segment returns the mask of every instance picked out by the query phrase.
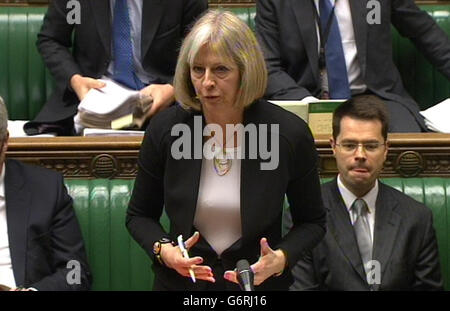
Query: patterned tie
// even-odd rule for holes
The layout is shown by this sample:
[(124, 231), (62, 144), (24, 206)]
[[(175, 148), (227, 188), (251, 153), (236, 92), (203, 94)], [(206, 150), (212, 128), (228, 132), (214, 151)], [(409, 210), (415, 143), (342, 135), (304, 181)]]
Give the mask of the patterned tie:
[(368, 266), (368, 262), (372, 260), (372, 240), (370, 232), (370, 229), (367, 217), (368, 209), (366, 202), (362, 199), (356, 199), (352, 205), (351, 209), (356, 219), (353, 225), (359, 249), (364, 266), (366, 275), (370, 270)]
[(113, 32), (114, 63), (114, 68), (113, 79), (116, 81), (133, 89), (138, 90), (142, 89), (144, 86), (143, 84), (136, 75), (134, 71), (133, 54), (132, 44), (130, 30), (131, 32), (131, 24), (128, 9), (127, 0), (116, 0), (114, 9)]
[[(328, 84), (330, 96), (331, 99), (349, 99), (351, 96), (344, 54), (338, 25), (336, 17), (333, 12), (332, 20), (328, 37), (326, 40), (325, 52), (325, 56), (328, 80)], [(320, 20), (322, 30), (324, 33), (333, 8), (331, 4), (330, 0), (319, 0)]]

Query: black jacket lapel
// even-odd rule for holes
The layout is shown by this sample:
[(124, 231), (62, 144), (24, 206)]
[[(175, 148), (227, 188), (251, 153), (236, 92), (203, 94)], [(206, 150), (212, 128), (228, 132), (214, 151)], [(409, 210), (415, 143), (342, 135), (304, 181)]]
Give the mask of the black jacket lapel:
[(15, 281), (17, 286), (23, 285), (25, 281), (25, 271), (26, 263), (28, 224), (30, 201), (30, 193), (25, 187), (25, 181), (22, 170), (12, 161), (6, 161), (5, 184), (5, 199), (6, 205), (9, 243), (11, 259)]
[(328, 228), (335, 239), (345, 257), (346, 257), (359, 276), (366, 282), (366, 277), (356, 238), (350, 219), (350, 217), (339, 191), (336, 178), (331, 183), (330, 187), (328, 187), (329, 195), (323, 198), (331, 198), (332, 201), (325, 205), (330, 206), (328, 222), (329, 220)]
[(141, 50), (141, 58), (144, 59), (147, 52), (154, 38), (163, 15), (163, 6), (161, 0), (143, 0), (142, 25)]
[(112, 26), (110, 0), (96, 0), (94, 1), (87, 1), (91, 7), (94, 14), (95, 18), (96, 27), (107, 55), (111, 56), (111, 46)]
[(317, 36), (316, 23), (314, 17), (314, 10), (316, 10), (311, 0), (291, 0), (291, 4), (297, 19), (297, 23), (301, 33), (306, 51), (308, 56), (315, 79), (319, 82), (318, 59), (318, 43)]
[(393, 250), (394, 243), (401, 223), (401, 217), (395, 210), (398, 203), (393, 196), (390, 195), (386, 190), (386, 186), (379, 181), (379, 191), (376, 202), (375, 223), (373, 253), (373, 259), (379, 261), (381, 269), (381, 281), (391, 254)]

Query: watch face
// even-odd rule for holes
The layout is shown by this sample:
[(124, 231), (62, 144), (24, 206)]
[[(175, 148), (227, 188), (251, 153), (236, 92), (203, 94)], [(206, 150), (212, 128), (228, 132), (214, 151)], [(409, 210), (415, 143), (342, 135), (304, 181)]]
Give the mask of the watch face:
[(156, 256), (157, 255), (160, 253), (161, 247), (161, 243), (158, 241), (154, 243), (153, 248), (153, 252)]

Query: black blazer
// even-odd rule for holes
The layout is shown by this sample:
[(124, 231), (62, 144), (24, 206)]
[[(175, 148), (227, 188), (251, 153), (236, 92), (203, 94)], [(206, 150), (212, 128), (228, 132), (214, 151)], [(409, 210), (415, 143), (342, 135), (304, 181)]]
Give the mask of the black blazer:
[(327, 222), (327, 233), (321, 243), (307, 256), (298, 262), (293, 271), (295, 281), (291, 289), (296, 290), (309, 290), (313, 289), (330, 290), (443, 290), (443, 285), (439, 260), (438, 249), (431, 210), (425, 206), (391, 187), (380, 182), (376, 204), (373, 255), (373, 259), (380, 261), (381, 275), (381, 284), (370, 288), (367, 282), (349, 214), (341, 196), (336, 179), (322, 186), (322, 196), (328, 213)]
[[(289, 265), (292, 266), (303, 253), (316, 245), (324, 235), (325, 215), (320, 194), (319, 177), (317, 171), (317, 155), (313, 139), (308, 127), (299, 117), (277, 106), (262, 100), (254, 103), (244, 112), (244, 124), (279, 124), (279, 131), (270, 132), (258, 131), (263, 135), (268, 135), (269, 139), (279, 138), (279, 166), (274, 170), (260, 170), (261, 158), (241, 160), (241, 199), (242, 238), (222, 253), (220, 259), (204, 239), (191, 249), (191, 256), (203, 256), (206, 265), (214, 266), (219, 262), (225, 270), (234, 269), (238, 260), (245, 258), (251, 263), (257, 262), (260, 252), (259, 240), (265, 236), (273, 249), (281, 248), (287, 252)], [(151, 121), (142, 144), (138, 162), (139, 168), (127, 215), (127, 226), (131, 234), (153, 259), (152, 248), (154, 242), (165, 236), (175, 240), (179, 233), (188, 238), (195, 230), (193, 225), (200, 179), (202, 160), (181, 159), (176, 161), (171, 154), (171, 146), (177, 137), (171, 136), (171, 129), (176, 124), (186, 124), (194, 134), (194, 116), (198, 117), (202, 123), (199, 127), (201, 131), (205, 124), (200, 114), (185, 110), (179, 106), (174, 106), (160, 113)], [(180, 277), (175, 271), (154, 263), (156, 278), (170, 289), (204, 289), (207, 282), (199, 281), (194, 286), (188, 278)], [(281, 234), (282, 206), (286, 194), (293, 209), (294, 227), (283, 239)], [(281, 276), (268, 279), (258, 288), (277, 290), (287, 289), (292, 280), (290, 273), (285, 273)], [(159, 221), (164, 206), (170, 221), (170, 233), (164, 232)], [(202, 144), (202, 133), (198, 132), (191, 141), (193, 152), (195, 139)], [(230, 289), (238, 289), (229, 283)], [(245, 144), (248, 151), (248, 138)]]
[[(80, 228), (72, 206), (72, 200), (67, 192), (61, 175), (50, 170), (23, 164), (13, 160), (7, 160), (5, 175), (5, 195), (10, 253), (16, 286), (33, 287), (39, 290), (86, 290), (90, 288), (92, 279), (88, 264)], [(69, 285), (66, 278), (68, 273), (73, 272), (73, 265), (66, 266), (70, 260), (77, 260), (80, 264), (80, 284)]]
[[(400, 75), (393, 61), (391, 35), (391, 23), (404, 36), (410, 39), (445, 76), (450, 79), (450, 38), (434, 21), (426, 12), (420, 10), (412, 0), (381, 0), (381, 24), (368, 25), (366, 18), (369, 11), (366, 7), (368, 0), (349, 0), (358, 55), (358, 59), (363, 79), (369, 91), (384, 99), (400, 103), (412, 112), (420, 124), (424, 125), (417, 103), (408, 95), (403, 86)], [(255, 18), (257, 36), (263, 48), (269, 71), (269, 79), (266, 97), (276, 99), (301, 99), (308, 95), (318, 96), (320, 91), (318, 57), (318, 41), (312, 0), (258, 0), (256, 4), (257, 13)]]
[[(68, 1), (59, 0), (50, 2), (37, 42), (37, 47), (42, 56), (56, 83), (54, 92), (34, 121), (39, 122), (52, 122), (61, 120), (75, 115), (79, 101), (76, 95), (70, 88), (70, 78), (75, 74), (95, 78), (99, 78), (105, 74), (112, 57), (111, 52), (111, 41), (112, 34), (110, 0), (79, 0), (81, 9), (81, 23), (77, 25), (67, 24), (66, 17), (69, 11), (66, 7)], [(157, 79), (153, 83), (159, 84), (172, 83), (177, 58), (182, 39), (187, 32), (191, 23), (208, 7), (207, 0), (143, 0), (141, 51), (143, 69)]]

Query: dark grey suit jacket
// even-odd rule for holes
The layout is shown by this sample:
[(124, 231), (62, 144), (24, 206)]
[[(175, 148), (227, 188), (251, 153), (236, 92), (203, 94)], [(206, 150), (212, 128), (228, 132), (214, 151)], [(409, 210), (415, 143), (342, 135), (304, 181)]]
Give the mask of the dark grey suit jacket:
[[(5, 167), (5, 195), (10, 253), (16, 286), (33, 287), (39, 290), (86, 290), (90, 288), (92, 279), (78, 222), (72, 207), (72, 199), (68, 194), (64, 185), (62, 176), (58, 173), (38, 167), (29, 166), (13, 160), (7, 160)], [(67, 281), (67, 276), (73, 269), (73, 265), (66, 266), (70, 260), (77, 260), (80, 264), (80, 284), (70, 285)], [(70, 274), (68, 279), (76, 281), (76, 275)]]
[[(409, 38), (446, 77), (450, 79), (450, 40), (448, 36), (434, 21), (427, 13), (422, 11), (415, 5), (413, 0), (387, 0), (381, 1), (381, 24), (369, 25), (366, 20), (366, 15), (370, 10), (366, 8), (368, 0), (349, 0), (358, 55), (358, 59), (364, 81), (367, 85), (369, 91), (386, 100), (400, 103), (409, 109), (424, 128), (423, 119), (419, 114), (419, 109), (417, 104), (407, 93), (404, 88), (398, 71), (394, 64), (392, 55), (391, 24), (404, 36)], [(318, 96), (320, 91), (318, 60), (318, 43), (315, 20), (313, 12), (314, 8), (311, 0), (258, 0), (256, 6), (257, 10), (256, 21), (256, 31), (260, 42), (263, 48), (269, 71), (269, 79), (266, 97), (276, 99), (300, 99), (310, 95)]]
[[(60, 0), (51, 2), (38, 37), (37, 46), (56, 83), (56, 88), (48, 101), (34, 121), (39, 122), (52, 122), (61, 120), (75, 115), (79, 101), (76, 95), (70, 88), (70, 78), (75, 74), (95, 78), (99, 78), (105, 74), (112, 57), (111, 48), (112, 34), (110, 0), (79, 0), (81, 9), (81, 23), (77, 25), (67, 24), (66, 17), (69, 11), (66, 7), (68, 1)], [(181, 41), (188, 31), (190, 26), (201, 13), (207, 9), (207, 0), (143, 0), (141, 51), (143, 69), (157, 79), (151, 83), (159, 84), (172, 83), (178, 52), (181, 45)]]
[(437, 243), (433, 226), (432, 213), (427, 207), (402, 193), (380, 182), (376, 204), (373, 255), (373, 260), (379, 260), (381, 271), (381, 284), (369, 286), (367, 282), (349, 214), (343, 201), (338, 188), (336, 179), (322, 186), (322, 196), (328, 213), (327, 220), (327, 232), (323, 241), (309, 254), (303, 259), (299, 261), (292, 271), (295, 281), (290, 290), (443, 290), (443, 283), (441, 275)]

